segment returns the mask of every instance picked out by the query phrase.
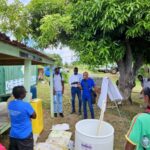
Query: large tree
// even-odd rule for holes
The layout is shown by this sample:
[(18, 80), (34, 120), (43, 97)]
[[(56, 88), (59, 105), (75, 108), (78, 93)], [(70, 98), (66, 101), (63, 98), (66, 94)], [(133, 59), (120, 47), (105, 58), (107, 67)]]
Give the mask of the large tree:
[(150, 4), (148, 0), (133, 0), (135, 1), (128, 0), (124, 1), (120, 0), (89, 0), (85, 1), (78, 1), (75, 5), (72, 13), (72, 17), (74, 28), (75, 33), (73, 37), (73, 47), (81, 54), (81, 58), (84, 62), (92, 64), (97, 65), (109, 62), (116, 62), (118, 66), (120, 75), (119, 82), (119, 87), (123, 94), (125, 99), (129, 99), (131, 95), (132, 88), (134, 87), (134, 83), (137, 72), (143, 63), (150, 60), (150, 11)]
[[(138, 70), (145, 62), (149, 62), (150, 58), (149, 51), (150, 53), (150, 5), (149, 0), (81, 0), (31, 0), (30, 4), (27, 7), (29, 11), (29, 16), (30, 16), (27, 20), (30, 26), (31, 31), (30, 36), (37, 41), (38, 41), (41, 47), (47, 47), (51, 44), (57, 44), (61, 42), (68, 45), (78, 53), (81, 61), (88, 64), (93, 66), (100, 65), (108, 63), (117, 63), (119, 70), (120, 74), (119, 83), (119, 87), (123, 94), (125, 99), (127, 99), (131, 96), (131, 92), (134, 85), (135, 78)], [(24, 24), (18, 23), (13, 20), (17, 19), (15, 17), (12, 21), (7, 23), (14, 27), (14, 29), (18, 28), (18, 25), (22, 25), (24, 28)], [(21, 13), (17, 13), (18, 22), (20, 21), (18, 14)], [(8, 18), (13, 18), (13, 16), (9, 17), (7, 14)], [(13, 28), (9, 28), (16, 32)], [(3, 5), (5, 9), (5, 2)], [(18, 4), (17, 0), (15, 4)], [(14, 9), (16, 7), (11, 7)]]
[(1, 0), (0, 3), (0, 31), (8, 34), (14, 37), (19, 41), (22, 41), (24, 39), (29, 38), (29, 34), (31, 30), (30, 29), (29, 27), (30, 23), (28, 10), (26, 8), (19, 0), (15, 0), (11, 3), (8, 3), (8, 0)]
[[(66, 34), (65, 38), (69, 41), (68, 44), (69, 46), (79, 53), (80, 59), (85, 63), (92, 65), (98, 65), (108, 63), (117, 63), (119, 69), (120, 75), (119, 82), (119, 86), (125, 99), (130, 99), (132, 89), (134, 86), (135, 77), (136, 77), (138, 69), (146, 62), (150, 60), (150, 5), (149, 0), (125, 0), (127, 1), (119, 0), (77, 0), (72, 2), (72, 9), (70, 9), (70, 14), (72, 22), (73, 28), (72, 32), (70, 34)], [(43, 29), (41, 38), (45, 40), (47, 44), (51, 43), (53, 41), (42, 35), (46, 33)], [(59, 35), (56, 39), (60, 40)], [(43, 22), (42, 26), (47, 23)]]
[(62, 67), (63, 66), (63, 62), (62, 57), (58, 54), (50, 54), (49, 56), (55, 59), (55, 61), (54, 65), (58, 67)]
[[(36, 41), (38, 42), (40, 47), (48, 47), (51, 43), (55, 44), (55, 45), (59, 43), (57, 34), (58, 35), (63, 32), (63, 31), (69, 33), (71, 30), (72, 29), (71, 24), (71, 20), (69, 15), (66, 15), (66, 11), (68, 10), (70, 6), (68, 2), (68, 0), (31, 0), (27, 7), (30, 13), (30, 20), (31, 24), (30, 27), (32, 31), (32, 38)], [(67, 25), (68, 23), (68, 27)]]

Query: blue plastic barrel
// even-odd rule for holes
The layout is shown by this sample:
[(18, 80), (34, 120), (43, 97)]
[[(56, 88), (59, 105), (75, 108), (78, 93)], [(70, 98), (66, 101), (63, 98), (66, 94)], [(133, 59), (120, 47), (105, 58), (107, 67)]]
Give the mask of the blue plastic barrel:
[(50, 75), (50, 68), (51, 67), (48, 66), (44, 67), (44, 72), (45, 76), (49, 77)]

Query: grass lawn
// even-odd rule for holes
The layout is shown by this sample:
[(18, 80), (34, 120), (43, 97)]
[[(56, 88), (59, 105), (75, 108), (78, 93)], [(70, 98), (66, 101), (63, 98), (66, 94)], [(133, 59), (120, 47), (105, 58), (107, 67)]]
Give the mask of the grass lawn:
[[(75, 138), (75, 125), (79, 120), (83, 119), (83, 117), (76, 114), (70, 114), (71, 110), (71, 101), (70, 88), (68, 84), (65, 84), (65, 91), (63, 99), (63, 105), (65, 118), (56, 117), (58, 118), (51, 118), (50, 115), (50, 88), (47, 80), (43, 82), (39, 82), (37, 86), (38, 92), (38, 98), (41, 98), (43, 101), (44, 124), (44, 130), (40, 136), (38, 142), (44, 142), (47, 138), (50, 132), (52, 125), (62, 123), (66, 123), (70, 124), (70, 129), (73, 134), (72, 139), (73, 141)], [(107, 109), (106, 113), (105, 114), (105, 120), (110, 123), (114, 127), (115, 131), (115, 143), (114, 150), (122, 150), (124, 149), (124, 145), (126, 141), (125, 139), (125, 135), (127, 132), (129, 128), (131, 120), (133, 116), (140, 112), (144, 111), (142, 110), (144, 109), (139, 106), (144, 103), (143, 102), (139, 97), (139, 92), (141, 88), (139, 82), (137, 82), (137, 86), (134, 89), (132, 94), (132, 98), (134, 101), (133, 105), (131, 105), (127, 104), (120, 107), (121, 117), (122, 118), (120, 118), (116, 108), (112, 109), (112, 108)], [(101, 73), (96, 73), (90, 72), (90, 75), (98, 77), (102, 77), (106, 76), (110, 77), (113, 81), (114, 82), (118, 79), (118, 75), (107, 74)], [(8, 137), (8, 132), (4, 134), (4, 135), (1, 142), (7, 147), (9, 142)], [(98, 119), (100, 115), (100, 109), (96, 106), (98, 105), (94, 105), (95, 117)], [(114, 105), (111, 101), (110, 103), (109, 101), (108, 106), (114, 106)], [(78, 108), (78, 103), (76, 103), (76, 108)], [(81, 72), (83, 72), (84, 68), (82, 68)], [(89, 117), (90, 119), (90, 115), (89, 113)], [(69, 76), (71, 73), (70, 71)]]
[[(125, 142), (125, 135), (127, 132), (129, 128), (131, 120), (133, 116), (140, 112), (144, 111), (143, 110), (140, 106), (143, 102), (139, 97), (140, 85), (137, 81), (137, 85), (134, 89), (133, 92), (132, 97), (134, 101), (133, 105), (127, 104), (120, 107), (121, 117), (122, 118), (120, 118), (116, 108), (112, 109), (112, 108), (107, 109), (106, 113), (105, 114), (105, 120), (111, 124), (115, 129), (115, 150), (123, 150)], [(43, 83), (40, 82), (38, 85), (38, 97), (42, 99), (43, 100), (44, 114), (44, 125), (45, 123), (44, 131), (41, 135), (39, 139), (40, 142), (45, 141), (50, 131), (49, 131), (52, 126), (52, 125), (60, 123), (69, 123), (71, 128), (71, 132), (73, 133), (72, 140), (74, 140), (75, 128), (75, 123), (80, 120), (83, 119), (82, 116), (78, 116), (77, 114), (72, 115), (70, 114), (71, 110), (71, 101), (70, 88), (68, 84), (65, 84), (65, 91), (63, 99), (63, 104), (65, 117), (63, 118), (57, 117), (59, 118), (51, 118), (50, 115), (50, 101), (49, 86), (47, 82)], [(101, 73), (94, 73), (90, 72), (91, 76), (102, 77), (107, 76), (111, 78), (114, 82), (118, 79), (118, 75), (107, 74)], [(100, 109), (96, 106), (98, 105), (94, 105), (94, 109), (96, 118), (98, 119), (100, 114)], [(111, 101), (110, 103), (109, 101), (108, 106), (114, 106), (114, 105)], [(76, 104), (76, 108), (78, 108), (77, 103)], [(89, 113), (89, 117), (90, 119), (90, 115)]]

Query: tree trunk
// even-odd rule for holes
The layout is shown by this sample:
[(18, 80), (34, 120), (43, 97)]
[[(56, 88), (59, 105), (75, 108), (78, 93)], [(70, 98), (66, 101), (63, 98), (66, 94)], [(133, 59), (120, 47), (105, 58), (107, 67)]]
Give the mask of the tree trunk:
[(135, 85), (135, 81), (137, 73), (137, 72), (142, 65), (143, 63), (143, 56), (141, 54), (137, 55), (139, 56), (133, 59), (133, 57), (132, 52), (130, 44), (128, 40), (126, 40), (126, 49), (125, 54), (123, 58), (117, 62), (118, 67), (120, 75), (119, 80), (119, 88), (125, 100), (129, 100), (130, 102), (131, 103), (132, 103), (131, 94), (132, 90)]

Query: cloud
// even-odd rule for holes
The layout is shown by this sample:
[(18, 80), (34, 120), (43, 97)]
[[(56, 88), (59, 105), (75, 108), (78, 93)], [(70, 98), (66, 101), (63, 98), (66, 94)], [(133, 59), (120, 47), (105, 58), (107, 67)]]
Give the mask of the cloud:
[(62, 47), (61, 49), (59, 45), (58, 48), (55, 48), (51, 49), (53, 48), (48, 48), (44, 50), (46, 52), (44, 53), (51, 54), (57, 54), (61, 56), (64, 64), (67, 63), (69, 64), (77, 60), (77, 57), (74, 51), (72, 49), (71, 51), (69, 47)]

